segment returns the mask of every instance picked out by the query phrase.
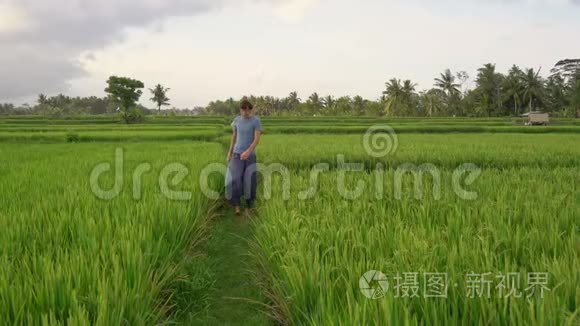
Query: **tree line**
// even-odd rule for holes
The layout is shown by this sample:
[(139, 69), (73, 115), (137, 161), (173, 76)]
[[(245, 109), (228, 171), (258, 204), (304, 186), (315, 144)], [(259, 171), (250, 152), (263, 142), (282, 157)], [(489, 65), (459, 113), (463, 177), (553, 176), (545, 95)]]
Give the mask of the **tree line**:
[[(83, 115), (96, 115), (117, 114), (127, 123), (139, 122), (145, 115), (160, 114), (162, 106), (170, 106), (169, 99), (167, 95), (170, 89), (158, 84), (154, 88), (148, 89), (152, 96), (149, 100), (155, 103), (156, 109), (150, 109), (138, 103), (138, 101), (142, 94), (142, 89), (144, 85), (141, 81), (125, 77), (111, 76), (107, 81), (107, 87), (104, 91), (109, 95), (101, 98), (96, 96), (86, 97), (71, 97), (61, 94), (55, 96), (49, 97), (44, 94), (39, 94), (36, 104), (32, 106), (27, 104), (17, 107), (10, 103), (0, 103), (0, 115), (38, 115), (56, 118)], [(179, 112), (181, 114), (195, 114), (195, 110), (178, 110), (174, 108), (171, 113)]]
[[(514, 64), (506, 74), (498, 72), (494, 64), (486, 64), (479, 69), (473, 79), (464, 71), (454, 72), (447, 69), (433, 80), (433, 87), (427, 90), (417, 91), (417, 85), (410, 80), (390, 79), (377, 100), (371, 100), (358, 96), (321, 96), (315, 92), (303, 101), (295, 91), (283, 98), (268, 96), (248, 96), (260, 115), (271, 116), (458, 116), (490, 117), (505, 116), (516, 116), (526, 112), (535, 111), (549, 112), (556, 116), (573, 117), (580, 114), (580, 59), (567, 59), (557, 62), (547, 78), (540, 76), (541, 68), (521, 68)], [(50, 97), (40, 94), (36, 104), (17, 107), (10, 103), (0, 104), (0, 115), (42, 115), (56, 117), (83, 115), (119, 114), (125, 122), (139, 122), (144, 115), (161, 114), (161, 107), (170, 105), (168, 94), (170, 89), (159, 84), (148, 90), (156, 109), (149, 109), (138, 103), (144, 85), (141, 81), (125, 77), (111, 76), (107, 82), (106, 97), (69, 97), (62, 94)], [(172, 108), (169, 115), (234, 115), (238, 113), (240, 100), (231, 98), (209, 102), (208, 106), (182, 110)], [(471, 88), (468, 83), (473, 80), (475, 87)]]
[[(454, 73), (447, 69), (434, 79), (433, 87), (427, 90), (417, 91), (417, 85), (410, 80), (390, 79), (385, 85), (384, 91), (377, 100), (370, 100), (357, 96), (345, 96), (337, 98), (330, 96), (321, 96), (315, 92), (303, 101), (295, 91), (283, 98), (268, 96), (249, 96), (248, 99), (254, 104), (260, 115), (285, 116), (308, 116), (321, 115), (338, 116), (342, 115), (369, 116), (465, 116), (484, 117), (515, 116), (532, 111), (548, 112), (560, 117), (573, 117), (580, 114), (580, 59), (566, 59), (558, 62), (550, 71), (549, 77), (544, 78), (540, 75), (541, 69), (523, 69), (514, 64), (506, 74), (498, 73), (495, 64), (486, 64), (479, 69), (474, 79), (475, 87), (470, 89), (467, 84), (471, 77), (464, 71)], [(212, 101), (201, 112), (211, 115), (231, 115), (237, 113), (239, 101), (230, 98), (224, 101)]]

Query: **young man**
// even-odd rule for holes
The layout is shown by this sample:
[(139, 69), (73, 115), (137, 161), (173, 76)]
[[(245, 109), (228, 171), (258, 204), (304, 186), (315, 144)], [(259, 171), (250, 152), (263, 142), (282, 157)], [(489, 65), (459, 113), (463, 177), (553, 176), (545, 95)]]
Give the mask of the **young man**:
[(259, 143), (262, 130), (260, 119), (253, 115), (253, 106), (248, 100), (244, 99), (240, 105), (240, 115), (235, 118), (231, 125), (233, 132), (227, 158), (229, 162), (228, 172), (230, 180), (226, 183), (228, 187), (226, 195), (234, 207), (236, 215), (240, 215), (240, 200), (243, 192), (245, 194), (246, 204), (245, 215), (250, 216), (252, 206), (256, 196), (256, 158), (255, 149)]

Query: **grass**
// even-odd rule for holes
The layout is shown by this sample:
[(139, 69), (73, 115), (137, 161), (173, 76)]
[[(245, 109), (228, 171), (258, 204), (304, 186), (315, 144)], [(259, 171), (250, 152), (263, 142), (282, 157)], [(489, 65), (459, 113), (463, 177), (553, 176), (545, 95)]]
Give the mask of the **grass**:
[[(181, 314), (196, 305), (204, 306), (203, 298), (188, 297), (186, 301), (179, 301), (180, 293), (201, 292), (210, 285), (204, 278), (190, 279), (190, 266), (201, 263), (189, 252), (202, 239), (211, 203), (198, 190), (197, 175), (203, 165), (222, 158), (221, 146), (209, 143), (174, 143), (171, 147), (158, 143), (125, 144), (124, 188), (119, 196), (110, 201), (99, 200), (90, 190), (89, 176), (95, 164), (113, 161), (116, 144), (34, 144), (24, 147), (17, 144), (0, 144), (0, 227), (4, 230), (0, 234), (0, 324), (54, 324), (58, 323), (108, 325), (131, 324), (153, 324)], [(190, 201), (173, 201), (161, 195), (157, 181), (162, 168), (169, 162), (179, 162), (189, 167), (190, 175), (177, 189), (190, 190), (194, 194)], [(140, 163), (151, 163), (152, 170), (143, 176), (142, 196), (140, 200), (133, 199), (133, 172)], [(112, 186), (113, 176), (111, 172), (101, 179), (103, 187)], [(214, 180), (214, 186), (219, 185), (219, 180)]]
[[(266, 132), (257, 151), (259, 163), (283, 163), (290, 171), (290, 199), (282, 198), (280, 175), (275, 175), (271, 199), (261, 189), (257, 218), (251, 223), (240, 222), (200, 192), (198, 174), (207, 163), (224, 162), (224, 145), (229, 145), (228, 117), (149, 117), (145, 125), (119, 125), (113, 117), (80, 117), (72, 119), (22, 118), (0, 119), (0, 251), (0, 324), (93, 324), (97, 325), (144, 324), (293, 324), (486, 324), (577, 325), (580, 313), (580, 266), (578, 169), (580, 152), (577, 120), (557, 119), (550, 128), (517, 126), (518, 119), (372, 118), (261, 118)], [(468, 298), (466, 273), (520, 273), (520, 289), (527, 287), (527, 272), (549, 272), (549, 290), (543, 298)], [(399, 298), (394, 295), (395, 275), (406, 272), (446, 272), (452, 282), (446, 299)], [(108, 202), (92, 195), (88, 177), (95, 164), (113, 161), (116, 147), (124, 147), (125, 162), (122, 194)], [(362, 145), (364, 131), (376, 123), (387, 122), (397, 130), (398, 150), (383, 158), (370, 157)], [(422, 199), (413, 197), (414, 181), (410, 175), (403, 176), (401, 197), (395, 196), (395, 173), (405, 164), (432, 164), (441, 171), (441, 199), (434, 198), (433, 177), (424, 176)], [(193, 191), (190, 201), (174, 201), (162, 196), (158, 180), (162, 168), (171, 162), (183, 163), (190, 171), (184, 181), (170, 189)], [(478, 193), (477, 200), (459, 199), (451, 181), (455, 168), (467, 162), (478, 165), (483, 172), (471, 185), (460, 184)], [(369, 300), (359, 291), (359, 277), (371, 268), (386, 273), (391, 286), (383, 299)], [(359, 197), (349, 200), (336, 186), (341, 171), (337, 156), (341, 153), (347, 162), (364, 163), (363, 171), (346, 173), (345, 186), (353, 190), (361, 180), (365, 187)], [(133, 171), (142, 163), (151, 163), (152, 170), (144, 174), (141, 200), (133, 199)], [(320, 174), (318, 183), (308, 170), (320, 162), (328, 163), (331, 170)], [(296, 195), (317, 184), (316, 196), (302, 201)], [(210, 179), (215, 190), (223, 187), (223, 178), (216, 174)], [(102, 185), (113, 186), (113, 173), (104, 174)], [(376, 163), (386, 168), (377, 182)], [(382, 196), (376, 196), (376, 185), (384, 185)]]
[(248, 221), (239, 217), (234, 216), (228, 208), (222, 215), (216, 217), (208, 240), (203, 246), (215, 283), (209, 292), (210, 304), (204, 313), (195, 316), (183, 322), (188, 325), (269, 325), (269, 320), (263, 312), (264, 308), (263, 304), (264, 298), (256, 283), (253, 263), (249, 253), (249, 241), (253, 232), (251, 225)]
[(160, 124), (152, 125), (126, 125), (112, 124), (90, 125), (54, 125), (50, 126), (40, 125), (17, 125), (9, 124), (7, 125), (0, 125), (0, 131), (5, 132), (46, 132), (67, 131), (82, 132), (86, 131), (97, 132), (132, 131), (175, 131), (210, 130), (222, 129), (222, 124), (207, 124), (185, 125), (174, 125), (168, 124), (164, 125)]
[(11, 142), (15, 143), (22, 142), (43, 142), (47, 143), (70, 142), (139, 142), (162, 141), (181, 141), (186, 140), (209, 141), (223, 134), (221, 130), (213, 128), (206, 129), (178, 130), (174, 131), (170, 129), (166, 131), (135, 131), (131, 130), (99, 131), (81, 131), (31, 132), (18, 132), (20, 131), (4, 132), (0, 131), (0, 142)]
[[(391, 125), (394, 130), (399, 134), (406, 133), (503, 133), (520, 133), (533, 134), (556, 133), (580, 133), (580, 126), (518, 126), (491, 126), (469, 125)], [(281, 126), (275, 126), (265, 129), (265, 133), (278, 134), (361, 134), (367, 132), (368, 126), (362, 125), (331, 126), (319, 125), (303, 125), (297, 126), (283, 125)]]
[[(363, 163), (367, 169), (373, 169), (379, 162), (386, 166), (397, 167), (405, 163), (414, 163), (418, 164), (429, 163), (442, 167), (453, 169), (464, 163), (473, 163), (482, 168), (496, 168), (500, 169), (525, 166), (534, 167), (576, 167), (580, 165), (580, 147), (575, 145), (580, 143), (580, 135), (563, 135), (559, 134), (539, 135), (511, 134), (403, 134), (397, 136), (398, 145), (395, 151), (383, 158), (375, 158), (369, 155), (363, 145), (364, 137), (360, 135), (265, 135), (257, 151), (260, 161), (265, 164), (280, 163), (291, 169), (308, 169), (320, 162), (328, 163), (332, 168), (337, 166), (337, 155), (343, 155), (346, 162)], [(220, 142), (225, 145), (229, 144), (229, 136), (220, 137)]]
[[(4, 116), (0, 117), (0, 125), (5, 124), (38, 125), (82, 125), (111, 124), (127, 125), (116, 115), (103, 115), (99, 116), (74, 116), (63, 118), (54, 118), (38, 116)], [(209, 123), (214, 124), (224, 124), (228, 119), (224, 117), (175, 117), (153, 116), (147, 116), (143, 122), (143, 124), (186, 124), (205, 124)]]
[[(476, 134), (400, 134), (398, 151), (382, 159), (370, 158), (362, 146), (362, 137), (353, 135), (305, 135), (265, 137), (259, 151), (260, 160), (267, 163), (282, 163), (291, 170), (290, 200), (281, 199), (281, 180), (274, 178), (273, 199), (264, 199), (260, 207), (262, 219), (257, 226), (255, 256), (269, 280), (264, 291), (278, 299), (274, 314), (289, 324), (501, 324), (546, 324), (575, 325), (580, 319), (580, 296), (578, 292), (580, 262), (577, 220), (580, 210), (577, 199), (578, 135)], [(527, 287), (527, 272), (549, 272), (551, 291), (542, 299), (468, 298), (465, 274), (494, 272), (494, 274), (516, 272), (522, 277), (521, 289)], [(397, 298), (393, 292), (393, 277), (404, 272), (445, 272), (453, 282), (447, 299)], [(440, 169), (443, 181), (442, 198), (436, 201), (432, 194), (432, 180), (427, 176), (423, 179), (425, 192), (422, 200), (413, 199), (413, 180), (408, 177), (403, 182), (403, 196), (399, 201), (394, 194), (394, 171), (405, 163), (420, 164), (431, 163)], [(360, 180), (366, 185), (361, 197), (351, 200), (344, 198), (337, 188), (337, 171), (322, 173), (319, 182), (313, 181), (308, 169), (318, 162), (328, 162), (333, 169), (337, 154), (343, 154), (348, 162), (365, 162), (366, 171), (347, 173), (347, 189), (355, 189)], [(455, 195), (450, 180), (455, 167), (467, 162), (473, 162), (482, 168), (482, 174), (472, 188), (479, 193), (476, 201), (462, 200)], [(383, 299), (375, 301), (363, 297), (358, 288), (358, 280), (367, 270), (380, 270), (386, 274), (391, 283), (390, 293)], [(388, 168), (383, 175), (384, 193), (378, 200), (374, 190), (377, 183), (373, 169), (378, 161)], [(311, 200), (301, 200), (295, 195), (317, 185), (318, 192)]]
[[(486, 169), (471, 189), (480, 194), (476, 201), (463, 201), (455, 195), (450, 184), (451, 171), (443, 171), (442, 200), (435, 200), (431, 195), (430, 181), (426, 180), (424, 200), (414, 200), (411, 181), (406, 180), (401, 201), (395, 198), (392, 183), (394, 171), (387, 171), (384, 176), (384, 195), (378, 200), (374, 191), (374, 175), (366, 173), (350, 174), (347, 178), (347, 189), (355, 189), (358, 181), (363, 180), (367, 185), (361, 196), (353, 200), (343, 198), (337, 188), (337, 172), (322, 175), (317, 195), (309, 200), (299, 200), (296, 194), (312, 185), (309, 174), (300, 172), (291, 175), (292, 196), (288, 201), (281, 198), (281, 183), (275, 183), (272, 199), (263, 201), (260, 209), (262, 218), (258, 224), (255, 237), (258, 244), (253, 254), (261, 262), (270, 281), (269, 291), (279, 298), (278, 312), (290, 324), (443, 324), (450, 325), (473, 324), (535, 324), (572, 325), (578, 322), (579, 300), (578, 289), (580, 268), (577, 217), (580, 211), (576, 201), (579, 194), (574, 185), (577, 172), (574, 168), (517, 168), (505, 170)], [(495, 274), (513, 272), (522, 274), (521, 291), (527, 286), (527, 272), (549, 272), (549, 292), (543, 297), (499, 299), (494, 291), (492, 297), (470, 299), (467, 294), (466, 274), (471, 272)], [(407, 272), (432, 272), (447, 273), (451, 282), (447, 299), (411, 298), (396, 298), (394, 291), (394, 276)], [(374, 301), (362, 296), (358, 288), (360, 275), (370, 270), (380, 270), (388, 276), (391, 286), (385, 298)]]
[[(209, 141), (221, 135), (230, 133), (229, 118), (221, 117), (148, 117), (145, 123), (137, 125), (128, 125), (116, 122), (110, 117), (66, 119), (40, 119), (39, 117), (13, 118), (0, 118), (0, 142), (25, 143), (41, 142), (45, 143), (68, 142), (128, 141), (133, 142), (199, 140)], [(522, 126), (519, 118), (495, 118), (471, 120), (467, 119), (419, 118), (392, 118), (352, 117), (347, 119), (334, 117), (314, 118), (281, 118), (263, 117), (265, 135), (286, 134), (308, 134), (312, 135), (329, 134), (339, 135), (346, 134), (364, 134), (372, 124), (388, 124), (399, 134), (448, 134), (465, 133), (478, 134), (484, 133), (543, 134), (579, 134), (580, 128), (575, 121), (563, 119), (554, 120), (554, 125), (543, 127), (532, 127)]]

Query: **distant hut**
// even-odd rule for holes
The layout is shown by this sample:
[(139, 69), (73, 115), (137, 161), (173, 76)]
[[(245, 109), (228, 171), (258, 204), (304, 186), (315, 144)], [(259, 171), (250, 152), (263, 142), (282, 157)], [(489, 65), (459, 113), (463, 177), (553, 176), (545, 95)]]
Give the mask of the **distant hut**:
[(520, 116), (524, 118), (525, 124), (530, 126), (533, 125), (548, 125), (549, 121), (549, 115), (550, 114), (537, 111), (533, 111), (531, 112), (525, 113)]

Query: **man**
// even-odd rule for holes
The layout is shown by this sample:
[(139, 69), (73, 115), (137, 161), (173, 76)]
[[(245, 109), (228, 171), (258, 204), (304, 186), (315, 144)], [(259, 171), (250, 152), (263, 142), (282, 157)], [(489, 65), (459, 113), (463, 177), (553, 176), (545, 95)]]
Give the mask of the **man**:
[(243, 192), (246, 200), (245, 215), (249, 217), (251, 213), (251, 209), (256, 196), (256, 158), (255, 149), (259, 143), (262, 130), (260, 119), (253, 115), (253, 106), (248, 100), (244, 99), (240, 104), (240, 115), (235, 118), (231, 125), (233, 132), (227, 156), (229, 162), (228, 173), (229, 180), (227, 183), (228, 188), (226, 194), (235, 210), (236, 215), (240, 215), (240, 200)]

